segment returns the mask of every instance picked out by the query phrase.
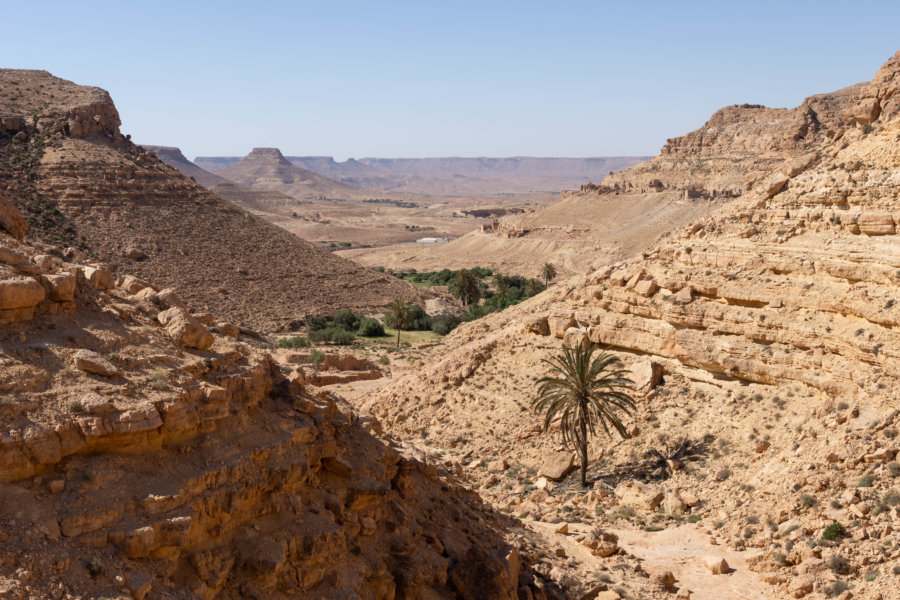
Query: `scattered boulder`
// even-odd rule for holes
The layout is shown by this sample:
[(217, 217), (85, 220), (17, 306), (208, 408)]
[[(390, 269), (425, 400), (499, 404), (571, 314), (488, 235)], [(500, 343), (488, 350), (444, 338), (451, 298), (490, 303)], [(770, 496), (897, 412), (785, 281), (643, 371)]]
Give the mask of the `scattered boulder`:
[(655, 487), (636, 480), (628, 480), (618, 485), (615, 491), (615, 496), (621, 504), (636, 506), (648, 510), (657, 510), (665, 495)]
[(615, 554), (618, 550), (618, 536), (611, 532), (606, 532), (599, 528), (594, 528), (585, 538), (581, 543), (591, 549), (593, 555), (600, 557), (607, 557)]
[(574, 466), (575, 455), (570, 452), (556, 452), (547, 457), (539, 471), (539, 476), (543, 476), (551, 480), (557, 481), (562, 479), (571, 471)]
[(662, 380), (664, 370), (661, 364), (649, 359), (641, 359), (631, 367), (630, 378), (634, 384), (635, 390), (643, 393), (647, 393), (659, 385)]
[(111, 268), (105, 264), (90, 265), (83, 268), (84, 275), (87, 282), (92, 288), (100, 290), (106, 290), (113, 287), (114, 281)]
[(140, 260), (147, 257), (146, 253), (139, 249), (135, 247), (131, 247), (126, 250), (126, 256), (130, 259), (136, 260)]
[(679, 495), (677, 492), (670, 492), (665, 495), (662, 503), (663, 509), (666, 514), (675, 515), (683, 515), (687, 509), (687, 505)]
[(730, 567), (725, 559), (719, 556), (709, 556), (704, 559), (704, 562), (708, 570), (713, 574), (724, 574), (729, 573)]
[(546, 336), (550, 334), (550, 328), (547, 316), (536, 316), (527, 320), (525, 324), (525, 332), (534, 333), (539, 335)]
[(107, 378), (118, 376), (118, 369), (109, 361), (97, 353), (89, 350), (79, 350), (73, 357), (73, 364), (76, 368), (86, 372), (93, 373)]
[(172, 339), (184, 347), (206, 350), (211, 346), (214, 340), (213, 336), (201, 323), (182, 308), (175, 307), (170, 309), (160, 312), (157, 318)]

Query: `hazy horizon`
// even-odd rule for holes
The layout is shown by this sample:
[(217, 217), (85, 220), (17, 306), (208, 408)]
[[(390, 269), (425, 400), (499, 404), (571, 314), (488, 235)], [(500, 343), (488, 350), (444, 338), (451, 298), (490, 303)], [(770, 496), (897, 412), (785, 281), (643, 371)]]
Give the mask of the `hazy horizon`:
[(699, 127), (718, 107), (746, 103), (793, 107), (812, 94), (827, 92), (870, 79), (881, 65), (897, 51), (900, 4), (876, 2), (865, 11), (851, 11), (838, 2), (755, 3), (749, 7), (702, 2), (681, 6), (662, 1), (638, 5), (580, 1), (552, 7), (536, 2), (460, 2), (449, 6), (402, 2), (261, 2), (251, 5), (235, 2), (177, 4), (167, 0), (140, 7), (111, 2), (38, 2), (8, 6), (3, 13), (10, 26), (0, 41), (6, 67), (45, 69), (59, 77), (109, 90), (123, 119), (122, 130), (139, 143), (180, 147), (186, 156), (244, 156), (254, 147), (276, 147), (290, 156), (377, 157), (572, 157), (655, 156), (666, 140)]

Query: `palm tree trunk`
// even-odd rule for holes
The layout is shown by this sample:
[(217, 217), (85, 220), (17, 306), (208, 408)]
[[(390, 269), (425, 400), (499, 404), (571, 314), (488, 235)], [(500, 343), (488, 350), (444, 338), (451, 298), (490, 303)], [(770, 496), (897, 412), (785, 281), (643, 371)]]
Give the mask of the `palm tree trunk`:
[(400, 328), (398, 325), (397, 332), (397, 346), (399, 349), (400, 341)]
[(580, 438), (579, 443), (581, 454), (581, 481), (582, 487), (587, 487), (586, 475), (588, 459), (587, 429), (586, 422), (583, 418), (580, 424), (581, 434), (581, 440)]

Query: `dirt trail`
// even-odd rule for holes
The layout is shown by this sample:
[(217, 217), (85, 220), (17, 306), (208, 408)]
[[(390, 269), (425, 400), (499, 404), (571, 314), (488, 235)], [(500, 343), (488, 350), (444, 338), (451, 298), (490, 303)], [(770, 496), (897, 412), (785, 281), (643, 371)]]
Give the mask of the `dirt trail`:
[[(688, 588), (694, 600), (773, 600), (777, 594), (748, 569), (745, 553), (735, 551), (725, 546), (714, 546), (709, 543), (709, 534), (694, 525), (683, 525), (658, 532), (647, 532), (640, 530), (609, 530), (619, 536), (619, 545), (625, 552), (642, 560), (644, 571), (651, 573), (668, 570), (674, 574), (677, 588)], [(531, 527), (564, 548), (568, 556), (575, 559), (590, 571), (605, 564), (606, 559), (593, 556), (589, 549), (576, 541), (576, 537), (587, 529), (569, 523), (569, 535), (554, 533), (559, 524), (528, 522)], [(727, 575), (711, 575), (703, 560), (709, 556), (723, 557), (732, 569)]]

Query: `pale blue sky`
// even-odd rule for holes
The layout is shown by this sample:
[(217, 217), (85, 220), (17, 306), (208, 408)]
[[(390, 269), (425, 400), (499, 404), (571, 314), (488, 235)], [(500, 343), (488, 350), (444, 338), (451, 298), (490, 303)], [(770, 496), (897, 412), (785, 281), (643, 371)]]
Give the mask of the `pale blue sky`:
[(656, 154), (666, 139), (699, 127), (719, 106), (746, 102), (795, 107), (809, 94), (831, 91), (869, 78), (900, 46), (900, 2), (690, 2), (373, 1), (135, 2), (21, 2), (4, 5), (0, 53), (4, 67), (47, 69), (57, 76), (110, 90), (123, 119), (123, 131), (141, 143), (181, 146), (186, 155), (243, 155), (255, 146), (277, 146), (290, 155), (379, 156), (587, 156)]

